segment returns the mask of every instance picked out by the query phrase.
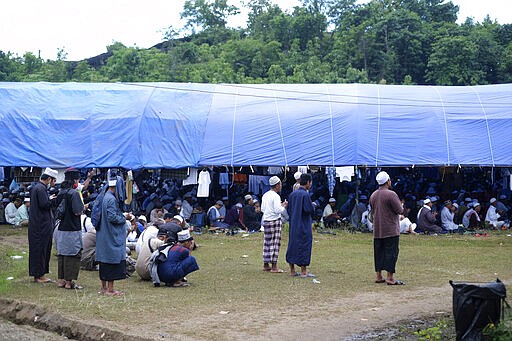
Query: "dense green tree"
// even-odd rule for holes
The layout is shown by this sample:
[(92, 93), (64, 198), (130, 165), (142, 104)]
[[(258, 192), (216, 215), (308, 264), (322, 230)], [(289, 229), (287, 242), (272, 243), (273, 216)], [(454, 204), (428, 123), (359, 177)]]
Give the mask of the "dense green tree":
[(187, 20), (186, 26), (195, 32), (198, 29), (225, 28), (227, 23), (227, 18), (232, 15), (235, 15), (239, 13), (239, 9), (235, 6), (227, 4), (227, 0), (187, 0), (184, 4), (183, 12), (181, 13), (181, 17)]
[(479, 69), (478, 54), (478, 47), (469, 37), (461, 36), (455, 37), (445, 37), (440, 39), (433, 44), (433, 51), (430, 56), (428, 63), (426, 75), (426, 80), (432, 84), (445, 85), (469, 85), (482, 84), (485, 80), (483, 70)]
[(67, 62), (65, 51), (61, 50), (56, 60), (44, 60), (28, 52), (21, 57), (0, 52), (0, 81), (18, 81), (141, 82), (152, 81), (230, 83), (331, 83), (350, 82), (390, 84), (424, 84), (465, 85), (512, 82), (512, 24), (501, 25), (488, 17), (478, 24), (471, 17), (461, 24), (457, 24), (458, 7), (446, 0), (373, 0), (363, 3), (352, 0), (301, 0), (301, 5), (284, 12), (275, 1), (265, 0), (245, 1), (248, 12), (247, 28), (230, 28), (226, 26), (228, 17), (240, 11), (225, 0), (187, 0), (181, 16), (188, 22), (185, 28), (168, 26), (163, 35), (163, 42), (150, 49), (127, 47), (117, 41), (107, 48), (107, 53), (79, 62)]
[(14, 58), (12, 58), (11, 54), (7, 53), (7, 54), (0, 50), (0, 81), (18, 81), (17, 76), (17, 69), (19, 65)]

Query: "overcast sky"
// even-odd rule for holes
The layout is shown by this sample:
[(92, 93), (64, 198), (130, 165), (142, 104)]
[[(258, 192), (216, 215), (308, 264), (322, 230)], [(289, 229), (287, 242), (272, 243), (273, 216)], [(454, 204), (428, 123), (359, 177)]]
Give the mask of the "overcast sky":
[[(81, 1), (59, 0), (7, 0), (2, 3), (0, 14), (0, 50), (6, 53), (10, 51), (21, 56), (26, 52), (31, 52), (37, 55), (39, 50), (43, 59), (56, 59), (58, 49), (63, 48), (67, 54), (67, 60), (80, 60), (106, 52), (106, 47), (116, 40), (129, 47), (136, 46), (142, 48), (147, 48), (161, 42), (165, 29), (171, 25), (176, 28), (182, 27), (184, 22), (179, 19), (185, 0), (95, 0)], [(512, 0), (451, 0), (460, 7), (459, 22), (463, 22), (466, 17), (472, 17), (480, 23), (487, 14), (501, 24), (512, 24)], [(299, 0), (273, 0), (283, 9), (291, 8), (295, 5), (299, 4)], [(231, 26), (245, 26), (245, 16), (241, 15), (229, 22)], [(239, 0), (232, 0), (228, 3), (239, 5)]]

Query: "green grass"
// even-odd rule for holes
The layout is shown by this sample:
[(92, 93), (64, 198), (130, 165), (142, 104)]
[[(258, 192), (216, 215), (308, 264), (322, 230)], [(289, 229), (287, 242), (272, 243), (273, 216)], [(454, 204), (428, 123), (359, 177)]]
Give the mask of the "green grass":
[[(353, 297), (360, 294), (386, 291), (384, 286), (374, 284), (372, 234), (353, 234), (342, 231), (334, 235), (314, 233), (311, 272), (316, 274), (320, 284), (313, 284), (311, 279), (292, 278), (286, 274), (270, 274), (262, 271), (262, 233), (254, 234), (247, 237), (205, 234), (194, 237), (201, 247), (192, 253), (197, 259), (200, 270), (188, 276), (190, 288), (154, 288), (152, 283), (140, 281), (136, 273), (132, 278), (116, 282), (116, 288), (127, 292), (124, 298), (103, 297), (97, 294), (100, 285), (97, 272), (81, 271), (77, 282), (86, 288), (82, 291), (61, 290), (54, 285), (37, 285), (28, 276), (28, 251), (26, 231), (14, 231), (0, 225), (0, 296), (23, 300), (66, 315), (79, 316), (85, 320), (94, 319), (109, 321), (111, 327), (129, 324), (135, 315), (139, 323), (162, 323), (154, 320), (164, 307), (167, 313), (165, 325), (155, 326), (166, 332), (173, 333), (173, 321), (183, 323), (183, 308), (191, 321), (195, 316), (218, 318), (220, 311), (229, 311), (229, 316), (234, 319), (253, 315), (256, 320), (269, 309), (284, 309), (297, 306), (297, 301), (328, 305), (332, 300)], [(512, 237), (508, 237), (509, 231), (493, 231), (490, 237), (477, 237), (465, 235), (421, 236), (402, 236), (400, 240), (400, 254), (397, 266), (397, 277), (407, 283), (403, 290), (415, 290), (446, 285), (449, 280), (472, 282), (488, 282), (498, 277), (503, 280), (512, 279)], [(285, 256), (287, 244), (287, 230), (285, 229), (281, 248), (279, 266), (288, 271)], [(55, 279), (57, 258), (52, 255), (50, 278)], [(212, 331), (222, 336), (222, 327), (229, 325), (227, 321), (215, 325), (220, 329)], [(23, 260), (14, 260), (9, 256), (25, 252)], [(11, 275), (15, 280), (6, 280)], [(300, 309), (296, 313), (306, 313)]]

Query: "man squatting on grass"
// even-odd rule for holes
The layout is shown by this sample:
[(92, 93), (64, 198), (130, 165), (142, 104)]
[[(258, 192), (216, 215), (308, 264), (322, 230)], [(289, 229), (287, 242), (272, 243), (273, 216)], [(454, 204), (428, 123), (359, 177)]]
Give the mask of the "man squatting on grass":
[[(397, 194), (391, 190), (391, 181), (389, 175), (383, 171), (377, 174), (376, 180), (379, 185), (378, 189), (374, 191), (370, 198), (371, 211), (374, 229), (373, 233), (374, 241), (374, 258), (376, 277), (375, 283), (382, 283), (386, 282), (389, 285), (403, 285), (404, 283), (394, 278), (395, 268), (399, 252), (399, 238), (400, 234), (399, 219), (399, 215), (403, 213), (403, 206)], [(383, 280), (382, 273), (383, 270), (387, 271), (387, 277)]]

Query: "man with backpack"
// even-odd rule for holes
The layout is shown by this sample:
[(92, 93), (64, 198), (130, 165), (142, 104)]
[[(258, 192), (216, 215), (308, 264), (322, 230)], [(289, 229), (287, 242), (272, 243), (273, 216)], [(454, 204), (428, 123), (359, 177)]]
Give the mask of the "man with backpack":
[(54, 234), (58, 258), (58, 287), (69, 289), (82, 289), (82, 287), (74, 282), (78, 278), (81, 262), (81, 256), (83, 247), (81, 225), (81, 215), (84, 209), (84, 205), (79, 192), (75, 189), (80, 177), (80, 173), (73, 169), (68, 169), (65, 173), (65, 179), (61, 184), (61, 190), (57, 198), (58, 206), (57, 211), (59, 216), (60, 222), (55, 230)]

